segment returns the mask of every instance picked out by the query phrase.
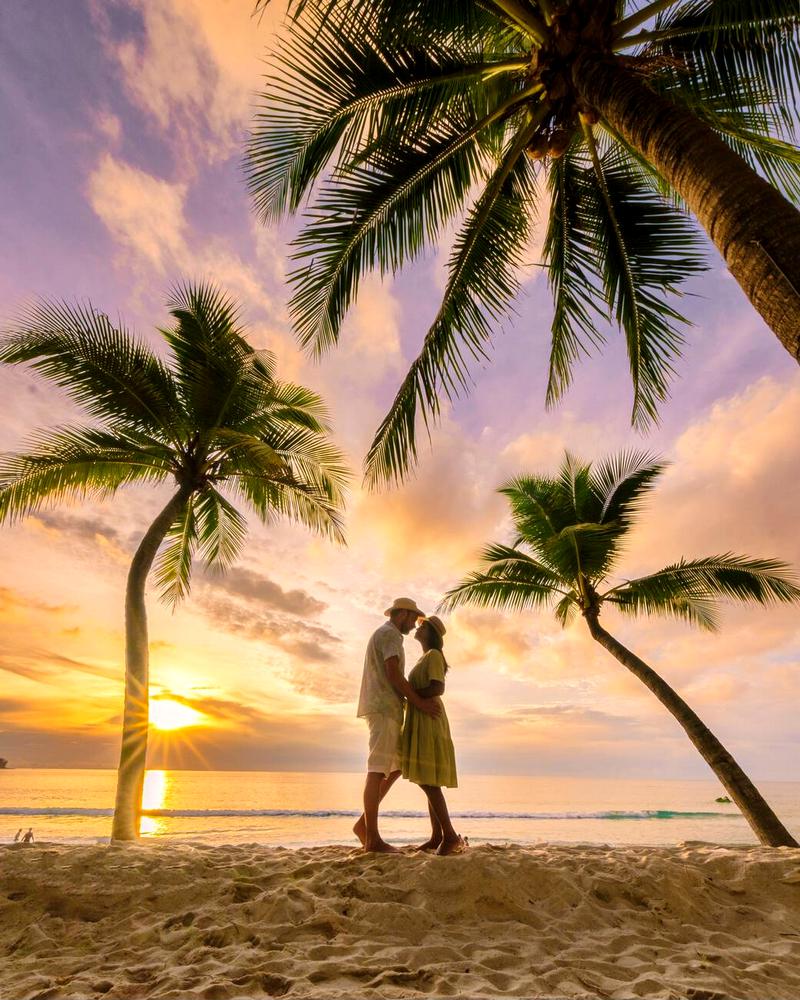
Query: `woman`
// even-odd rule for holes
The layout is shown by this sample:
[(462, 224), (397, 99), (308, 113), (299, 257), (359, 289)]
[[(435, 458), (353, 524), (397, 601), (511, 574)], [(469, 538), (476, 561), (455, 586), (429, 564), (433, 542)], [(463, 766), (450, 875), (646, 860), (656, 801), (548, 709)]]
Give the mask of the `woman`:
[[(454, 831), (441, 787), (457, 788), (455, 756), (444, 706), (439, 717), (428, 716), (407, 702), (402, 738), (402, 776), (419, 785), (426, 794), (432, 826), (431, 838), (421, 846), (421, 850), (434, 850), (440, 855), (459, 853), (464, 850), (466, 842)], [(420, 642), (424, 653), (409, 675), (408, 681), (422, 698), (441, 697), (445, 689), (445, 676), (449, 668), (442, 652), (445, 626), (437, 616), (430, 616), (420, 620), (414, 637)]]

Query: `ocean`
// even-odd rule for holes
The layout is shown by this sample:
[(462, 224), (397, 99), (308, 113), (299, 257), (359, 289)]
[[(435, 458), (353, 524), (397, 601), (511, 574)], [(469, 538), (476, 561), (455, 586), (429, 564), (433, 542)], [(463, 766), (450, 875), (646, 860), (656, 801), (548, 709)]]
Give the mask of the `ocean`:
[[(475, 843), (572, 843), (674, 845), (688, 840), (747, 845), (757, 842), (735, 805), (715, 801), (725, 793), (714, 780), (659, 780), (465, 775), (460, 788), (446, 792), (455, 828)], [(215, 843), (252, 843), (291, 847), (330, 844), (356, 844), (350, 828), (359, 814), (363, 775), (350, 773), (236, 772), (156, 770), (147, 772), (141, 835), (152, 840)], [(9, 842), (19, 828), (32, 827), (36, 840), (78, 844), (101, 843), (109, 839), (115, 784), (114, 770), (8, 769), (0, 771), (0, 842)], [(383, 803), (381, 829), (386, 839), (400, 846), (424, 841), (429, 831), (425, 798), (416, 786), (399, 780)], [(793, 834), (800, 836), (800, 782), (762, 782), (758, 787)]]

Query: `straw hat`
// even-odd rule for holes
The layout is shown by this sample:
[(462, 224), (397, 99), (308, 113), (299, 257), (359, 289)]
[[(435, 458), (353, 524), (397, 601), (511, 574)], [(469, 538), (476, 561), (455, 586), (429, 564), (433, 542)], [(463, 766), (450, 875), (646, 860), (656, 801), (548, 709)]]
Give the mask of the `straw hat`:
[(404, 610), (414, 612), (420, 617), (424, 617), (424, 612), (418, 608), (414, 600), (400, 597), (394, 600), (392, 606), (385, 611), (384, 615), (388, 617), (395, 611)]
[(446, 629), (444, 624), (438, 616), (433, 615), (431, 616), (423, 616), (422, 620), (428, 623), (437, 632), (439, 636), (443, 638), (446, 633)]

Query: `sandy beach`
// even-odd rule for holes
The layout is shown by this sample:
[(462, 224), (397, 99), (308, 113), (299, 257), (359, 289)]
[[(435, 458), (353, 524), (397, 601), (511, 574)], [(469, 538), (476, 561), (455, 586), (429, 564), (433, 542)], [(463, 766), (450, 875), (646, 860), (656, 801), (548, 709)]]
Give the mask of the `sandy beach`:
[(560, 997), (794, 1000), (800, 995), (800, 851), (691, 844), (670, 848), (574, 846), (474, 847), (462, 857), (364, 856), (341, 847), (288, 850), (254, 846), (152, 845), (126, 847), (8, 846), (0, 851), (0, 998), (98, 997), (119, 998), (351, 997), (496, 996)]

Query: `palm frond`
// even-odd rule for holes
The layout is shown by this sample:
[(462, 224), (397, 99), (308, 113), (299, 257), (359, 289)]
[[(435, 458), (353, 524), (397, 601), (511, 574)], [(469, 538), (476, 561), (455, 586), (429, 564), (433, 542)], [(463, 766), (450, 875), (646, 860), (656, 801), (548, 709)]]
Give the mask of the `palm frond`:
[(152, 445), (142, 446), (121, 435), (91, 427), (64, 427), (48, 432), (41, 432), (31, 438), (28, 452), (0, 455), (0, 522), (19, 520), (39, 510), (67, 500), (102, 499), (114, 494), (121, 486), (136, 482), (159, 483), (174, 472), (171, 453), (166, 447), (160, 451)]
[(662, 201), (656, 199), (627, 168), (625, 160), (614, 152), (602, 162), (596, 152), (591, 127), (586, 125), (585, 133), (597, 181), (594, 205), (605, 298), (625, 334), (634, 390), (633, 423), (644, 427), (658, 418), (658, 405), (668, 396), (668, 384), (674, 373), (673, 361), (679, 354), (684, 339), (676, 326), (688, 321), (665, 301), (665, 293), (674, 293), (683, 281), (707, 268), (698, 234), (687, 218)]
[(238, 510), (213, 486), (207, 485), (197, 496), (194, 504), (199, 553), (209, 566), (225, 570), (235, 562), (242, 548), (246, 535), (246, 520)]
[(593, 519), (597, 512), (597, 504), (591, 477), (591, 464), (583, 461), (567, 450), (556, 478), (561, 499), (560, 508), (570, 520), (570, 526)]
[(281, 475), (287, 471), (287, 463), (265, 439), (263, 434), (258, 436), (225, 427), (215, 427), (210, 430), (209, 435), (213, 442), (213, 450), (210, 460), (212, 464), (211, 475), (218, 475), (224, 462), (225, 468), (234, 467), (243, 455), (249, 467), (256, 468), (265, 475)]
[(514, 526), (520, 538), (538, 554), (544, 551), (547, 545), (570, 520), (560, 508), (561, 500), (557, 482), (550, 478), (542, 476), (520, 476), (510, 481), (497, 490), (509, 499)]
[[(776, 110), (768, 90), (755, 80), (752, 87), (762, 86), (762, 90), (752, 95), (744, 95), (724, 89), (715, 90), (708, 81), (695, 81), (689, 89), (668, 65), (651, 80), (651, 85), (673, 101), (680, 103), (696, 117), (710, 126), (716, 134), (754, 169), (795, 203), (800, 202), (800, 151), (793, 141), (794, 129), (788, 128), (780, 110)], [(659, 185), (666, 197), (678, 198), (662, 180)], [(634, 153), (617, 133), (613, 133), (616, 141), (625, 146), (629, 153)]]
[(332, 478), (322, 473), (312, 482), (305, 481), (288, 473), (281, 478), (265, 475), (256, 469), (249, 471), (246, 464), (239, 459), (236, 470), (226, 475), (226, 483), (246, 501), (261, 520), (268, 524), (280, 515), (303, 525), (318, 534), (328, 537), (341, 544), (345, 544), (345, 539), (338, 486)]
[(325, 489), (331, 491), (331, 498), (338, 504), (344, 503), (344, 496), (352, 476), (344, 455), (330, 440), (301, 426), (287, 425), (276, 425), (265, 438), (295, 477), (320, 486), (325, 483)]
[(308, 388), (291, 383), (274, 381), (269, 393), (262, 401), (258, 410), (238, 428), (249, 433), (258, 434), (261, 428), (265, 429), (275, 423), (301, 426), (319, 434), (330, 432), (329, 411), (321, 396)]
[(546, 543), (538, 553), (548, 564), (558, 568), (559, 573), (576, 585), (582, 577), (594, 583), (601, 580), (614, 560), (619, 544), (620, 532), (616, 525), (600, 524), (592, 521), (568, 525)]
[(235, 426), (237, 422), (250, 416), (269, 395), (274, 378), (275, 358), (269, 351), (254, 351), (242, 334), (239, 306), (215, 285), (185, 283), (174, 286), (169, 303), (170, 311), (176, 322), (173, 328), (161, 331), (171, 350), (181, 400), (194, 430), (206, 430), (226, 424)]
[(417, 255), (461, 209), (473, 185), (484, 177), (483, 159), (477, 139), (481, 132), (512, 115), (515, 106), (534, 92), (517, 87), (506, 101), (477, 120), (466, 115), (450, 115), (438, 120), (413, 143), (377, 150), (367, 165), (343, 171), (324, 189), (309, 215), (313, 221), (296, 238), (294, 259), (308, 261), (288, 276), (298, 286), (289, 305), (300, 341), (318, 354), (336, 343), (343, 318), (355, 295), (362, 275), (377, 266), (381, 273), (392, 272)]
[(440, 405), (438, 394), (441, 388), (451, 398), (468, 388), (467, 356), (473, 360), (485, 357), (485, 347), (493, 328), (519, 291), (518, 273), (528, 241), (536, 196), (535, 175), (523, 152), (538, 126), (535, 121), (520, 128), (457, 235), (449, 263), (448, 282), (436, 317), (427, 334), (420, 354), (413, 363), (374, 438), (365, 461), (365, 478), (370, 485), (401, 479), (417, 459), (416, 420), (419, 410), (426, 421), (438, 418)]
[(603, 598), (617, 604), (621, 610), (632, 614), (660, 613), (684, 618), (712, 631), (717, 626), (716, 606), (720, 599), (758, 604), (787, 603), (800, 600), (800, 587), (785, 562), (771, 559), (756, 559), (727, 553), (722, 555), (693, 560), (682, 560), (653, 574), (630, 581), (609, 591)]
[(573, 591), (571, 591), (558, 601), (554, 608), (554, 615), (563, 628), (568, 627), (574, 619), (580, 608), (578, 595)]
[(352, 11), (344, 9), (328, 13), (314, 11), (295, 22), (285, 35), (273, 61), (274, 68), (266, 79), (261, 108), (248, 144), (246, 166), (248, 184), (259, 215), (264, 223), (296, 210), (316, 178), (333, 163), (343, 167), (362, 151), (365, 142), (382, 145), (391, 138), (386, 129), (409, 140), (409, 135), (427, 133), (433, 119), (445, 113), (449, 104), (487, 76), (505, 72), (519, 72), (522, 60), (487, 56), (482, 48), (451, 42), (444, 48), (429, 40), (425, 46), (403, 44), (395, 34), (388, 42), (380, 25), (373, 31), (368, 22), (348, 31)]
[(574, 155), (566, 155), (554, 161), (548, 172), (551, 207), (543, 248), (543, 258), (547, 266), (548, 281), (554, 300), (546, 405), (551, 408), (564, 394), (571, 384), (573, 370), (579, 360), (604, 344), (605, 338), (596, 325), (602, 301), (602, 288), (596, 260), (596, 213), (592, 211), (587, 173)]
[(793, 128), (794, 118), (791, 108), (797, 98), (800, 75), (800, 13), (794, 0), (693, 0), (660, 19), (655, 29), (652, 47), (666, 56), (676, 65), (684, 64), (685, 72), (676, 71), (676, 83), (685, 88), (710, 87), (737, 96), (740, 106), (757, 106), (767, 104), (775, 109), (788, 129)]
[(631, 449), (620, 452), (592, 465), (592, 479), (595, 490), (602, 504), (598, 519), (603, 523), (614, 522), (626, 529), (631, 526), (642, 509), (646, 499), (659, 477), (667, 467), (667, 463), (661, 461), (650, 453)]
[(632, 617), (660, 616), (686, 622), (708, 631), (717, 631), (719, 627), (719, 615), (716, 603), (711, 599), (697, 596), (683, 591), (676, 594), (669, 593), (659, 587), (634, 587), (617, 592), (606, 600), (625, 614)]
[(149, 432), (171, 440), (180, 430), (181, 415), (175, 384), (168, 370), (150, 349), (121, 326), (114, 326), (108, 317), (90, 306), (42, 299), (23, 309), (0, 344), (0, 363), (15, 364), (28, 363), (38, 373), (63, 389), (92, 415), (104, 421)]
[(485, 574), (476, 572), (468, 575), (460, 584), (448, 591), (439, 606), (440, 610), (448, 612), (465, 605), (511, 611), (517, 611), (545, 607), (552, 603), (554, 594), (551, 588), (524, 581)]
[[(339, 30), (346, 33), (361, 30), (366, 26), (373, 30), (379, 28), (389, 37), (396, 37), (401, 44), (419, 44), (420, 38), (435, 44), (446, 42), (461, 44), (488, 44), (528, 50), (531, 44), (531, 37), (495, 2), (479, 4), (472, 0), (427, 0), (421, 3), (409, 3), (404, 0), (351, 0), (345, 5), (340, 5), (337, 0), (290, 0), (289, 11), (295, 21), (309, 15), (323, 22), (332, 17), (339, 17)], [(256, 0), (256, 9), (263, 9), (271, 0)]]
[(487, 564), (482, 571), (485, 576), (501, 578), (510, 581), (526, 582), (536, 586), (549, 587), (556, 593), (563, 592), (564, 587), (569, 585), (569, 581), (563, 579), (551, 568), (515, 547), (495, 543), (486, 547), (481, 556), (482, 561)]
[(194, 505), (197, 497), (191, 497), (176, 517), (166, 536), (166, 544), (157, 555), (154, 570), (156, 583), (163, 601), (175, 608), (189, 593), (194, 552), (198, 541), (197, 526)]

